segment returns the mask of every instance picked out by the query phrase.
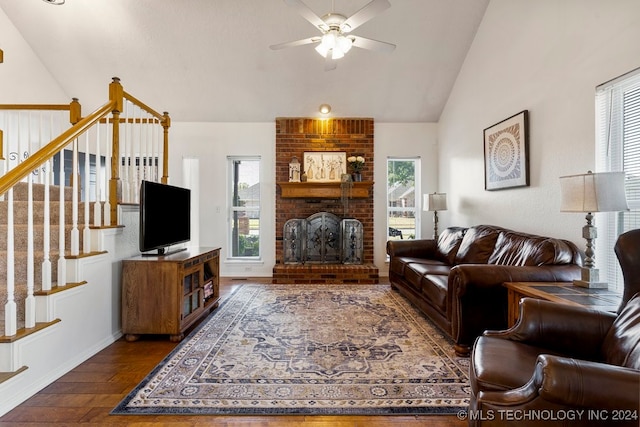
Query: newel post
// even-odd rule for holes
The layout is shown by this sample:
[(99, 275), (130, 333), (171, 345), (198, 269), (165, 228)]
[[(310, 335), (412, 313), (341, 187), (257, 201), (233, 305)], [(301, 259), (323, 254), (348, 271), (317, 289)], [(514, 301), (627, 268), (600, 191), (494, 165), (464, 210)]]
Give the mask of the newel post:
[(119, 176), (119, 161), (120, 157), (119, 153), (120, 129), (120, 114), (123, 110), (124, 100), (124, 91), (122, 86), (118, 77), (113, 77), (109, 87), (109, 99), (114, 102), (114, 108), (112, 112), (112, 142), (111, 165), (111, 176), (109, 182), (110, 225), (114, 226), (118, 225), (118, 221), (117, 210), (118, 204), (121, 199), (121, 184)]
[(161, 180), (162, 184), (168, 184), (168, 169), (169, 147), (169, 128), (171, 125), (171, 120), (168, 112), (163, 112), (163, 120), (162, 124), (163, 128), (163, 174)]

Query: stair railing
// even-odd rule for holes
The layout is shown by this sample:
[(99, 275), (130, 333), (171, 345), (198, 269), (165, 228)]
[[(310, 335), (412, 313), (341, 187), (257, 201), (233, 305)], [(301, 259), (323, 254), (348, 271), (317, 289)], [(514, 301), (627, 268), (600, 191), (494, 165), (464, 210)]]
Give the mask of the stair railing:
[[(17, 334), (19, 311), (16, 301), (16, 287), (27, 286), (24, 301), (24, 328), (33, 328), (37, 322), (53, 320), (41, 318), (35, 311), (34, 202), (34, 183), (43, 185), (43, 232), (41, 272), (40, 291), (51, 291), (53, 280), (50, 247), (50, 217), (52, 180), (59, 188), (57, 286), (61, 287), (67, 284), (66, 257), (77, 257), (101, 249), (98, 242), (91, 242), (91, 228), (118, 226), (117, 207), (118, 203), (137, 203), (140, 181), (144, 179), (168, 183), (168, 129), (170, 125), (169, 113), (159, 114), (123, 90), (119, 78), (114, 78), (109, 86), (109, 101), (86, 117), (81, 117), (81, 108), (76, 98), (68, 106), (50, 105), (0, 106), (0, 140), (0, 198), (4, 199), (7, 211), (6, 262), (6, 302), (0, 311), (4, 311), (4, 328), (0, 328), (0, 333), (10, 337)], [(26, 266), (15, 265), (15, 238), (14, 191), (19, 183), (26, 187), (27, 219)], [(34, 141), (53, 136), (54, 118), (44, 127), (40, 116), (40, 127), (32, 125), (33, 111), (45, 110), (69, 111), (71, 126), (32, 153)], [(24, 110), (28, 121), (25, 132), (18, 113), (17, 123), (1, 119), (1, 113), (6, 110)], [(68, 187), (71, 187), (71, 222), (67, 225), (64, 199), (68, 198)], [(26, 284), (16, 282), (16, 269), (25, 269)], [(83, 213), (82, 234), (79, 225), (80, 207)], [(91, 164), (94, 158), (95, 180), (92, 180)], [(58, 162), (58, 169), (53, 171), (54, 157)], [(11, 153), (9, 159), (4, 159), (3, 152)], [(93, 203), (93, 222), (91, 223), (91, 203)], [(3, 281), (0, 276), (0, 296)], [(119, 179), (124, 175), (126, 180)]]

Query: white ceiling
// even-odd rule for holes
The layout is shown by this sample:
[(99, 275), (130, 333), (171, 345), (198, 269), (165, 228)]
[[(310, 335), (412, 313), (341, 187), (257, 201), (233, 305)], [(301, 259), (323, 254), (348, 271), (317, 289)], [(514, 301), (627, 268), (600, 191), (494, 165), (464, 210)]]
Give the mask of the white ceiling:
[[(113, 76), (120, 77), (125, 90), (158, 111), (168, 111), (175, 122), (268, 122), (277, 117), (316, 116), (319, 104), (328, 103), (333, 107), (331, 115), (339, 117), (371, 117), (380, 122), (437, 122), (481, 20), (489, 0), (391, 0), (391, 7), (355, 30), (353, 34), (397, 44), (397, 48), (390, 54), (353, 48), (339, 63), (336, 70), (324, 72), (324, 60), (310, 45), (275, 51), (269, 49), (269, 45), (315, 36), (321, 33), (282, 0), (67, 0), (64, 6), (52, 6), (40, 0), (0, 0), (0, 6), (69, 97), (79, 97), (85, 114), (106, 102), (108, 84)], [(303, 0), (319, 17), (331, 11), (333, 1), (336, 11), (350, 17), (370, 0)]]

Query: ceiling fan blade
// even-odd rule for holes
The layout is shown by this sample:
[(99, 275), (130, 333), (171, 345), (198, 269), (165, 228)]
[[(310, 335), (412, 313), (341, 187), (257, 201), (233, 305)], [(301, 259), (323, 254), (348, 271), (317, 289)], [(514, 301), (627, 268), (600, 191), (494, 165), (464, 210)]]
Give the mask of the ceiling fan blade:
[(375, 40), (353, 35), (348, 36), (354, 41), (352, 45), (359, 48), (388, 53), (392, 52), (395, 49), (396, 45), (389, 43)]
[(373, 0), (363, 7), (346, 20), (341, 26), (343, 32), (347, 33), (358, 27), (374, 17), (391, 6), (390, 2), (387, 0)]
[(312, 37), (308, 38), (294, 41), (277, 44), (269, 46), (271, 50), (277, 50), (292, 47), (300, 46), (310, 44), (317, 43), (321, 41), (321, 37)]
[(332, 55), (328, 54), (325, 59), (325, 62), (324, 71), (329, 71), (333, 70), (337, 68), (337, 61), (332, 58)]
[(329, 29), (324, 21), (307, 6), (300, 0), (284, 0), (285, 3), (296, 10), (300, 15), (321, 31), (327, 31)]

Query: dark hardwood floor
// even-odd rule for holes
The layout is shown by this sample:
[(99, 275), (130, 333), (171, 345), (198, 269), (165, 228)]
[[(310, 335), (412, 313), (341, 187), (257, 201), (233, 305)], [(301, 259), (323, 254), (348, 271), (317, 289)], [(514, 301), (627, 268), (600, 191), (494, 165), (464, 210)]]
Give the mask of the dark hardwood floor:
[[(330, 416), (236, 416), (142, 415), (138, 416), (110, 415), (112, 409), (177, 345), (164, 337), (143, 337), (138, 341), (130, 343), (121, 339), (109, 346), (14, 409), (0, 418), (0, 426), (65, 426), (88, 425), (111, 426), (143, 426), (156, 425), (185, 427), (190, 426), (256, 426), (265, 427), (310, 426), (314, 427), (331, 426), (341, 427), (354, 426), (370, 427), (385, 426), (410, 427), (415, 426), (456, 427), (467, 426), (466, 421), (461, 421), (455, 416)], [(221, 294), (223, 298), (247, 280), (222, 279)], [(251, 279), (250, 282), (270, 283), (270, 279)]]

